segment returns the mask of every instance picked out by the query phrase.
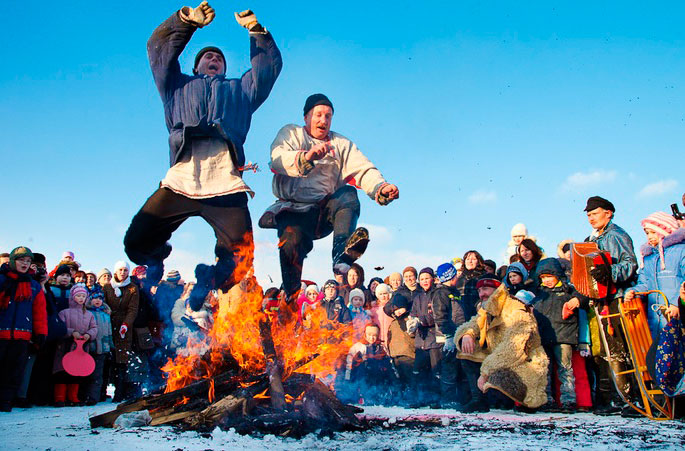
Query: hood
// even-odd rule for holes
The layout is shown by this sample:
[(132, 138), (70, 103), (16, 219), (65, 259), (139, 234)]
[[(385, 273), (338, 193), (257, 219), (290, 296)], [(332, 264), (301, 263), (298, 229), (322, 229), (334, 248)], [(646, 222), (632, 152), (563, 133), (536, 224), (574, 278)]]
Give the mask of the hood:
[(559, 243), (557, 249), (557, 253), (559, 258), (565, 259), (564, 253), (563, 253), (562, 249), (566, 244), (570, 244), (573, 243), (573, 240), (569, 239), (565, 239)]
[(519, 262), (514, 262), (509, 265), (506, 272), (503, 282), (507, 287), (510, 287), (509, 277), (508, 277), (511, 272), (516, 272), (521, 274), (524, 282), (528, 277), (528, 272), (524, 266), (524, 265)]
[[(685, 228), (682, 227), (677, 229), (669, 235), (663, 238), (662, 245), (664, 249), (674, 245), (679, 244), (685, 242)], [(646, 257), (651, 254), (658, 250), (658, 248), (650, 245), (647, 243), (645, 243), (641, 246), (640, 251), (642, 256)]]
[(558, 259), (554, 258), (546, 258), (539, 261), (536, 268), (535, 273), (535, 278), (537, 278), (543, 274), (551, 274), (557, 277), (561, 282), (565, 277), (565, 273)]

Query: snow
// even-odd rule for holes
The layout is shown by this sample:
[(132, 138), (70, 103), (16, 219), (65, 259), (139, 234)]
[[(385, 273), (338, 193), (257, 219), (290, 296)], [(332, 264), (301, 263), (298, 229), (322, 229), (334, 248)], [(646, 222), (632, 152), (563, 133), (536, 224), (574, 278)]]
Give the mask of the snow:
[(409, 409), (394, 407), (365, 407), (363, 417), (374, 420), (377, 425), (370, 431), (338, 433), (330, 437), (308, 436), (301, 440), (283, 439), (274, 436), (250, 437), (216, 429), (210, 435), (193, 432), (177, 432), (173, 427), (147, 427), (128, 429), (91, 429), (87, 417), (111, 410), (116, 406), (109, 401), (93, 407), (82, 407), (14, 409), (12, 413), (0, 413), (0, 430), (4, 449), (99, 450), (168, 450), (247, 449), (254, 450), (301, 449), (365, 450), (382, 449), (413, 450), (474, 449), (495, 448), (499, 450), (528, 449), (682, 449), (685, 445), (685, 423), (678, 421), (658, 422), (645, 419), (626, 419), (619, 416), (601, 417), (590, 414), (520, 414), (515, 412), (494, 410), (485, 414), (460, 414), (450, 410), (432, 409)]

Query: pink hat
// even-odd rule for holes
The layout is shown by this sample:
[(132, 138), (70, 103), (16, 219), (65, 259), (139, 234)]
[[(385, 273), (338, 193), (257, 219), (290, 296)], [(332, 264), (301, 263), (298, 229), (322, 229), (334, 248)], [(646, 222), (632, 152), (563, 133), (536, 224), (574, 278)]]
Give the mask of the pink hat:
[(663, 212), (656, 212), (651, 214), (641, 221), (641, 224), (644, 229), (648, 229), (653, 231), (664, 237), (669, 235), (679, 228), (679, 225), (676, 219), (670, 214)]
[(65, 251), (62, 255), (61, 260), (63, 260), (66, 258), (71, 258), (73, 261), (75, 257), (73, 252), (69, 251)]
[(76, 284), (71, 288), (70, 293), (70, 299), (73, 299), (76, 294), (82, 293), (88, 295), (88, 292), (84, 284)]

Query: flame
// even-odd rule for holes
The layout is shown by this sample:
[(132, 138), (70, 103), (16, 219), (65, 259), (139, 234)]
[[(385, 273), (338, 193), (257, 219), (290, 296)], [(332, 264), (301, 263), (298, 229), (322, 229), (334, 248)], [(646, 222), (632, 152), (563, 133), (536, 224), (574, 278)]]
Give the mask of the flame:
[[(252, 237), (246, 235), (241, 246), (235, 252), (237, 265), (234, 275), (241, 280), (227, 292), (220, 295), (212, 327), (206, 338), (201, 341), (189, 341), (186, 349), (162, 368), (167, 375), (167, 386), (165, 392), (174, 391), (200, 379), (212, 377), (225, 371), (225, 357), (228, 352), (237, 362), (241, 369), (250, 374), (262, 374), (266, 369), (266, 359), (262, 345), (260, 327), (270, 327), (278, 358), (283, 367), (283, 380), (293, 372), (298, 361), (318, 354), (317, 358), (298, 370), (315, 376), (332, 385), (332, 377), (343, 362), (347, 353), (357, 338), (353, 324), (341, 324), (328, 321), (325, 309), (319, 307), (308, 311), (306, 321), (299, 323), (295, 305), (280, 305), (278, 319), (272, 322), (262, 310), (263, 292), (253, 277), (253, 250)], [(210, 402), (214, 402), (215, 392), (213, 382), (209, 391)]]

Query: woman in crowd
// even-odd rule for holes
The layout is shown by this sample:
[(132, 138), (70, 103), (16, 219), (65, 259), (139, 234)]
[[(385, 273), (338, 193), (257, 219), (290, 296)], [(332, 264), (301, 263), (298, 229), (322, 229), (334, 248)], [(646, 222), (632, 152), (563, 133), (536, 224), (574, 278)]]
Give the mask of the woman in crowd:
[(527, 238), (522, 240), (518, 248), (518, 254), (520, 258), (520, 261), (528, 272), (528, 279), (533, 281), (535, 284), (536, 278), (535, 271), (538, 263), (544, 256), (542, 251), (538, 245), (531, 239)]
[(129, 379), (127, 371), (133, 343), (133, 324), (137, 316), (139, 304), (139, 292), (137, 286), (131, 282), (129, 265), (125, 261), (120, 261), (115, 264), (113, 276), (110, 283), (104, 286), (105, 302), (111, 309), (111, 320), (115, 352), (114, 365), (116, 376), (114, 401), (119, 402), (134, 396), (137, 392), (137, 387)]
[(476, 306), (479, 300), (478, 292), (476, 288), (477, 280), (486, 272), (484, 266), (484, 260), (480, 253), (474, 250), (469, 250), (464, 254), (463, 261), (463, 269), (461, 274), (458, 278), (456, 288), (461, 293), (462, 299), (462, 307), (466, 321), (476, 314)]

